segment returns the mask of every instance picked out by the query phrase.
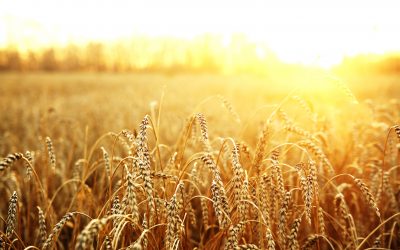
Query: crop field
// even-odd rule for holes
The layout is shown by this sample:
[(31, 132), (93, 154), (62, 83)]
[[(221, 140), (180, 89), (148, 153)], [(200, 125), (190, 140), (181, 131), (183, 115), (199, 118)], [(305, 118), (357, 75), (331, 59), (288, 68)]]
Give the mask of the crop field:
[(274, 77), (229, 76), (206, 74), (148, 74), (7, 72), (0, 74), (0, 230), (0, 249), (269, 249), (400, 249), (400, 81), (398, 75), (350, 75), (337, 78), (315, 72)]

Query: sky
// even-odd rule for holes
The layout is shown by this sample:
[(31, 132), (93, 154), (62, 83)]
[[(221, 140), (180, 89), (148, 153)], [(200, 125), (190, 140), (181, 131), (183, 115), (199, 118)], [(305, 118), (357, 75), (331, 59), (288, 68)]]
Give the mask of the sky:
[(296, 63), (328, 65), (339, 63), (343, 57), (364, 53), (373, 53), (378, 54), (400, 50), (400, 1), (387, 0), (375, 1), (342, 0), (330, 1), (317, 0), (297, 1), (259, 1), (249, 0), (245, 1), (223, 0), (183, 1), (179, 0), (161, 1), (142, 1), (130, 0), (97, 1), (71, 0), (67, 1), (45, 0), (0, 0), (0, 48), (11, 43), (26, 49), (55, 44), (62, 45), (71, 42), (82, 43), (93, 40), (107, 41), (132, 37), (132, 35), (165, 36), (189, 39), (205, 33), (218, 34), (228, 38), (234, 33), (243, 33), (251, 41), (264, 43), (284, 61)]

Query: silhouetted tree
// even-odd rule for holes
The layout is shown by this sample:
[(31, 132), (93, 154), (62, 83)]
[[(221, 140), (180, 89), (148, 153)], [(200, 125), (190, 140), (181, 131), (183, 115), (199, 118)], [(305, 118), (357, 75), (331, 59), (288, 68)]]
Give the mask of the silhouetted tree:
[(10, 70), (21, 70), (22, 66), (22, 61), (19, 53), (17, 50), (11, 49), (12, 50), (7, 50), (5, 53), (5, 69)]
[(91, 42), (86, 47), (86, 65), (90, 70), (103, 71), (105, 70), (105, 61), (103, 44), (96, 42), (97, 43)]
[(69, 44), (65, 49), (64, 55), (64, 59), (62, 65), (62, 66), (65, 70), (72, 71), (81, 70), (82, 68), (82, 61), (79, 56), (79, 47), (73, 44)]
[(34, 53), (36, 52), (30, 51), (29, 50), (28, 55), (26, 61), (24, 63), (24, 70), (38, 70), (39, 66), (39, 62), (37, 56), (38, 55)]
[(50, 49), (47, 49), (43, 52), (41, 60), (41, 66), (40, 68), (46, 71), (53, 71), (57, 69), (58, 69), (57, 61), (56, 60), (55, 53), (53, 48), (48, 48)]

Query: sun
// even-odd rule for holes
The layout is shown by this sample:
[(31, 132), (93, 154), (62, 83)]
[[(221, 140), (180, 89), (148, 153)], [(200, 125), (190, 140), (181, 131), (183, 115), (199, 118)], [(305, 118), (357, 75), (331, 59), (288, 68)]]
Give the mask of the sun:
[(18, 0), (10, 1), (0, 0), (0, 47), (11, 43), (30, 48), (52, 44), (82, 43), (93, 40), (104, 41), (127, 38), (137, 35), (174, 37), (190, 39), (201, 34), (216, 34), (226, 37), (239, 33), (244, 34), (248, 39), (264, 45), (276, 54), (278, 58), (284, 62), (316, 66), (327, 68), (339, 63), (344, 57), (364, 53), (383, 53), (400, 50), (400, 17), (396, 12), (400, 6), (396, 1), (346, 1), (342, 0), (332, 1), (244, 1), (215, 1), (207, 0), (199, 2), (174, 0), (168, 1), (128, 1), (124, 0), (106, 1), (80, 1), (76, 0), (64, 1), (52, 1), (48, 0), (36, 1)]

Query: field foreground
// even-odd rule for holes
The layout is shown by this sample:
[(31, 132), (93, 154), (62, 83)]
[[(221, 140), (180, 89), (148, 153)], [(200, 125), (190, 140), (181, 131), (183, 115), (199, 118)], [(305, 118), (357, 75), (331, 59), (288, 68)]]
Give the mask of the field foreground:
[(24, 74), (0, 73), (0, 193), (3, 200), (0, 206), (0, 249), (292, 249), (400, 249), (400, 87), (398, 77), (378, 76), (372, 78), (348, 77), (345, 83), (333, 78), (288, 76), (284, 79), (271, 77), (264, 79), (246, 76), (180, 75), (171, 76), (151, 75), (120, 75), (85, 73), (63, 74), (29, 73)]

